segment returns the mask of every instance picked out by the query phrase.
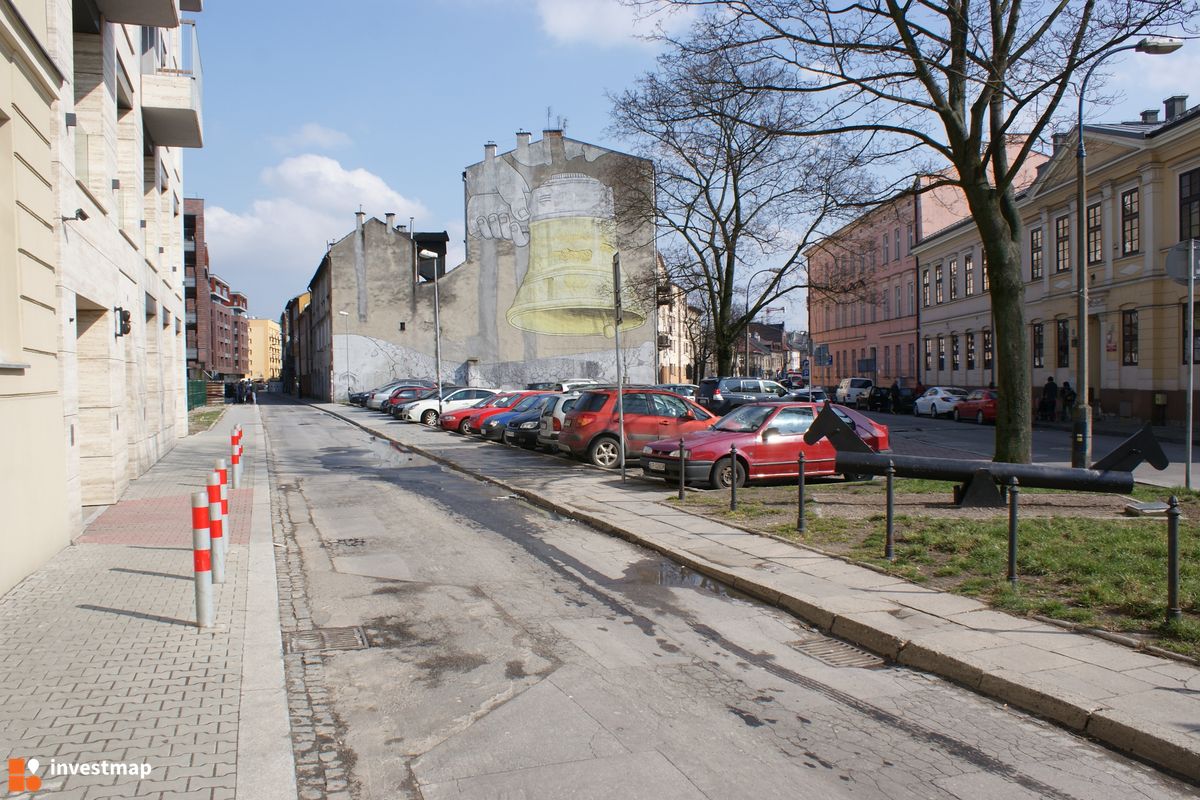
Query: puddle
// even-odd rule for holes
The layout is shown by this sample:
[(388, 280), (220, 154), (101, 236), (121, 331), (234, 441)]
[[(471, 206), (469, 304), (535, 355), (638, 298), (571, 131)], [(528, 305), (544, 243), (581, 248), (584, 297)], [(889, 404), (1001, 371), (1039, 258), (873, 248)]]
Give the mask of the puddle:
[(622, 582), (645, 585), (695, 588), (715, 595), (737, 599), (750, 600), (747, 596), (722, 582), (665, 559), (647, 559), (630, 566), (626, 571)]
[(411, 464), (414, 460), (414, 455), (407, 449), (395, 442), (371, 436), (369, 442), (369, 447), (372, 453), (379, 458), (380, 462), (378, 466), (389, 467), (398, 467)]

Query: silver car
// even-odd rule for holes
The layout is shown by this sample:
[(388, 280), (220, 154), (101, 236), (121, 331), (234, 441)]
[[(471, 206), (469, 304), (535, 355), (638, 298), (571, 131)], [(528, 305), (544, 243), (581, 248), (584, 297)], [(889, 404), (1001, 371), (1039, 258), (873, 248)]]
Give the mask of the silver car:
[(549, 453), (558, 453), (558, 439), (566, 413), (573, 407), (580, 396), (582, 392), (574, 391), (559, 396), (551, 403), (547, 403), (543, 409), (539, 422), (537, 441), (538, 447)]

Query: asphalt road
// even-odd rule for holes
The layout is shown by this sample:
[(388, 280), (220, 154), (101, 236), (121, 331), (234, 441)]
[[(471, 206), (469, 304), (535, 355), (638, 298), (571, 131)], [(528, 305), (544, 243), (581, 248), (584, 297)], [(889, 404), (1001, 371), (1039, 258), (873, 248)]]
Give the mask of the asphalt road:
[(762, 798), (1072, 798), (1193, 797), (1195, 790), (1078, 737), (916, 671), (898, 668), (822, 636), (783, 612), (743, 598), (644, 550), (529, 506), (490, 485), (466, 478), (303, 405), (264, 405), (278, 545), (299, 555), (298, 580), (317, 628), (362, 625), (370, 647), (322, 654), (325, 687), (348, 777), (364, 798)]

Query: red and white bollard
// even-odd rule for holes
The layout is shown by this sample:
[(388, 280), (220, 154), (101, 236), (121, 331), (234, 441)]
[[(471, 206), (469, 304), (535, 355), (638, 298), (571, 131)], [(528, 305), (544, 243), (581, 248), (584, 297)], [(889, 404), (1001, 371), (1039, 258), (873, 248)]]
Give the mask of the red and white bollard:
[(212, 627), (214, 618), (212, 591), (212, 565), (208, 495), (206, 491), (192, 493), (192, 502), (194, 574), (197, 626), (201, 628)]
[(230, 519), (228, 500), (228, 489), (229, 475), (225, 459), (218, 459), (215, 464), (214, 470), (220, 477), (220, 491), (221, 509), (224, 529), (230, 529), (229, 519)]
[(222, 511), (220, 492), (221, 486), (220, 475), (215, 470), (208, 476), (207, 487), (207, 495), (209, 507), (209, 519), (212, 556), (212, 583), (223, 584), (225, 580), (225, 560), (227, 549), (227, 542), (224, 535), (224, 519)]
[(240, 488), (240, 445), (236, 444), (231, 447), (231, 459), (230, 466), (232, 487), (236, 489)]

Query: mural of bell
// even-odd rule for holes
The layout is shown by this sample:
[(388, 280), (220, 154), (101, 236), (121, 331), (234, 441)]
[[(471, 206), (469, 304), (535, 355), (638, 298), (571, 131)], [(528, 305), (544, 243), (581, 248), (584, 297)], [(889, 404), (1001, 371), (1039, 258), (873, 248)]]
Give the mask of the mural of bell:
[[(611, 189), (595, 178), (579, 173), (558, 173), (533, 189), (529, 237), (529, 267), (505, 317), (509, 324), (519, 329), (552, 335), (601, 335), (612, 337), (614, 333), (612, 259), (616, 249), (614, 243), (615, 216)], [(645, 322), (645, 313), (633, 304), (623, 291), (623, 330), (637, 328)]]

